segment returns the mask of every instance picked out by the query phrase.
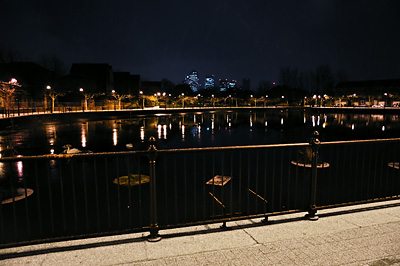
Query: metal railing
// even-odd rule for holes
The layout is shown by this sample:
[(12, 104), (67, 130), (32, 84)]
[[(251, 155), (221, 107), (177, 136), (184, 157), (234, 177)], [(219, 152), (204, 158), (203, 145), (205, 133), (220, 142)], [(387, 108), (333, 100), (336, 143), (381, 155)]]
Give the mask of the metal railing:
[(0, 207), (0, 247), (47, 241), (140, 231), (150, 231), (150, 241), (159, 241), (159, 230), (182, 226), (220, 222), (225, 226), (228, 221), (248, 218), (263, 217), (266, 222), (269, 216), (286, 213), (306, 211), (309, 219), (318, 219), (317, 210), (326, 208), (382, 200), (399, 198), (400, 192), (399, 149), (400, 139), (330, 142), (320, 143), (315, 133), (310, 143), (207, 148), (156, 150), (155, 143), (150, 143), (148, 150), (110, 153), (76, 154), (0, 158), (0, 184), (2, 200)]

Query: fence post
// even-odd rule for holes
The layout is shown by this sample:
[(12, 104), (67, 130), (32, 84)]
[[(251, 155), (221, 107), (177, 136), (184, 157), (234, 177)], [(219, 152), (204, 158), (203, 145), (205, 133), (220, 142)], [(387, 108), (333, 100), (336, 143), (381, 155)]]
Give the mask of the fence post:
[(310, 220), (318, 220), (318, 216), (316, 214), (317, 210), (316, 209), (316, 205), (317, 183), (317, 173), (318, 155), (319, 145), (320, 147), (319, 135), (318, 131), (314, 131), (313, 134), (311, 142), (312, 154), (312, 159), (311, 180), (311, 186), (309, 212), (308, 210), (307, 218)]
[(148, 149), (148, 153), (150, 172), (149, 170), (150, 182), (150, 233), (148, 241), (155, 242), (161, 240), (161, 238), (158, 234), (159, 230), (157, 220), (157, 213), (156, 190), (156, 170), (155, 166), (156, 164), (157, 150), (155, 146), (156, 141), (154, 137), (149, 138), (150, 145)]

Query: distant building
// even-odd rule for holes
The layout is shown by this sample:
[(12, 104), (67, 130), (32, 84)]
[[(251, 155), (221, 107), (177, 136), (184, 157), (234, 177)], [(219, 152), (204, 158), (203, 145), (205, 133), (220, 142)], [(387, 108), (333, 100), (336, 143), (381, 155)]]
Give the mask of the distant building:
[(219, 87), (221, 92), (226, 91), (229, 87), (229, 81), (226, 79), (219, 79)]
[(133, 95), (138, 95), (141, 90), (141, 76), (139, 75), (130, 75), (130, 80), (132, 92)]
[(213, 89), (215, 86), (215, 76), (213, 75), (209, 76), (208, 75), (205, 79), (205, 86), (204, 84), (205, 89)]
[(74, 85), (78, 88), (69, 88), (73, 90), (77, 89), (82, 88), (86, 91), (102, 93), (109, 94), (114, 88), (114, 77), (111, 65), (105, 64), (80, 63), (78, 64), (72, 64), (70, 72), (70, 78), (74, 80), (74, 82), (79, 82)]
[(196, 92), (200, 87), (200, 84), (197, 71), (193, 70), (188, 76), (186, 76), (185, 80), (185, 84), (189, 85), (192, 90), (192, 91)]
[(221, 92), (226, 91), (230, 88), (236, 88), (237, 86), (237, 81), (235, 80), (230, 80), (230, 81), (227, 79), (219, 79), (219, 87)]
[(116, 92), (121, 95), (123, 94), (128, 95), (136, 95), (139, 93), (140, 87), (140, 75), (132, 75), (128, 72), (115, 72), (113, 73), (114, 77), (114, 83), (113, 87)]
[(237, 84), (237, 81), (235, 80), (231, 80), (228, 84), (228, 88), (236, 88)]

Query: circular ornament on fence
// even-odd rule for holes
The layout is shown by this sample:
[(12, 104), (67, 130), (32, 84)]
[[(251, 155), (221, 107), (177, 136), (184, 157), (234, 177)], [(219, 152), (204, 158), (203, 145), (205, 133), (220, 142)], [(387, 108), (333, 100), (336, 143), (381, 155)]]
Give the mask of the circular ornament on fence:
[(25, 192), (25, 188), (17, 188), (14, 195), (14, 192), (13, 195), (9, 198), (2, 200), (1, 204), (6, 204), (18, 201), (26, 198), (32, 195), (34, 191), (33, 189), (27, 188), (26, 189), (26, 194)]
[(131, 174), (128, 176), (122, 176), (115, 179), (114, 179), (113, 183), (118, 185), (127, 186), (134, 186), (142, 184), (147, 183), (150, 181), (150, 177), (146, 175), (140, 174), (142, 175), (136, 174)]

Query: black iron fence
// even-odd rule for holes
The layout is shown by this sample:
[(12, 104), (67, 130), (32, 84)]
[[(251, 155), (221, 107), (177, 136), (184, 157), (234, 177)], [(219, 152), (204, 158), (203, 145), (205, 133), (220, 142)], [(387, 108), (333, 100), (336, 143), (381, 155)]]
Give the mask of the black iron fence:
[(224, 226), (229, 220), (263, 217), (291, 212), (306, 211), (309, 219), (317, 219), (317, 209), (382, 200), (398, 198), (400, 194), (399, 147), (400, 139), (369, 140), (319, 143), (318, 136), (314, 135), (310, 143), (168, 150), (157, 150), (152, 142), (148, 150), (111, 153), (77, 154), (0, 158), (0, 187), (1, 191), (0, 220), (0, 247), (46, 241), (139, 231), (150, 231), (149, 240), (159, 240), (158, 230), (181, 226), (219, 222)]

